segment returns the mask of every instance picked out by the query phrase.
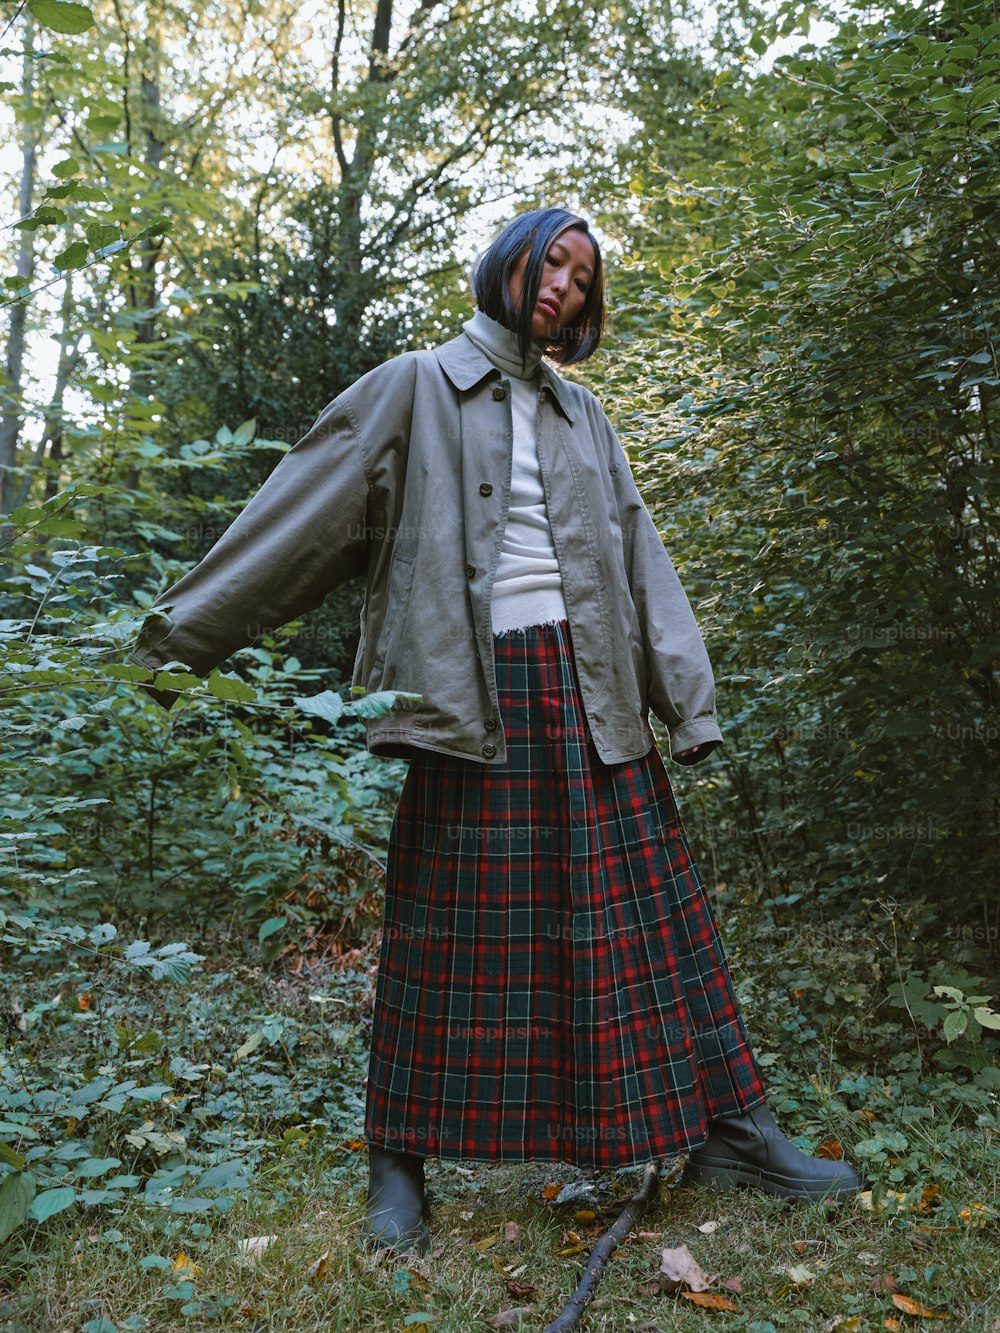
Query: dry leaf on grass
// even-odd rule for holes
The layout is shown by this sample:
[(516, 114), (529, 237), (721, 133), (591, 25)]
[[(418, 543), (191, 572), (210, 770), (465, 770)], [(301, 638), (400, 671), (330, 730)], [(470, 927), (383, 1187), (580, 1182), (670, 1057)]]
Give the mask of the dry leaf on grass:
[(950, 1313), (937, 1311), (931, 1309), (917, 1300), (894, 1291), (892, 1295), (892, 1302), (898, 1309), (904, 1313), (918, 1316), (922, 1318), (947, 1319), (952, 1317)]
[(507, 1242), (515, 1243), (519, 1242), (520, 1236), (520, 1232), (518, 1224), (512, 1220), (505, 1223), (503, 1239)]
[(682, 1297), (702, 1307), (719, 1310), (736, 1311), (738, 1308), (734, 1303), (723, 1296), (711, 1293), (698, 1291), (686, 1291), (680, 1293)]
[(241, 1260), (245, 1262), (253, 1262), (260, 1258), (271, 1244), (278, 1239), (276, 1235), (248, 1237), (240, 1241), (238, 1245)]
[(693, 1291), (706, 1291), (711, 1282), (690, 1252), (686, 1244), (676, 1248), (663, 1250), (660, 1271), (665, 1275), (667, 1283), (678, 1287), (682, 1285), (689, 1287)]
[(891, 1274), (883, 1274), (872, 1281), (870, 1289), (875, 1295), (897, 1293), (900, 1289), (898, 1284)]
[(537, 1287), (529, 1284), (525, 1284), (509, 1279), (505, 1283), (505, 1287), (509, 1294), (522, 1298), (529, 1297), (537, 1292)]
[(193, 1276), (201, 1271), (200, 1265), (194, 1262), (182, 1249), (172, 1262), (172, 1267), (174, 1271), (189, 1276)]
[(328, 1248), (320, 1257), (307, 1267), (306, 1272), (307, 1277), (313, 1281), (320, 1280), (325, 1277), (330, 1267), (331, 1252)]
[(533, 1318), (534, 1313), (530, 1307), (514, 1307), (489, 1317), (485, 1320), (493, 1328), (512, 1327), (517, 1327), (523, 1319)]

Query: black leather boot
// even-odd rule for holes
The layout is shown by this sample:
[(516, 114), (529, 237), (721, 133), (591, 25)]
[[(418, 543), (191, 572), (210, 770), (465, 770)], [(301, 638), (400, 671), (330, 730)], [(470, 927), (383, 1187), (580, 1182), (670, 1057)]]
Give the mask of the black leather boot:
[(366, 1219), (357, 1238), (358, 1248), (365, 1249), (370, 1241), (377, 1248), (390, 1249), (399, 1254), (412, 1250), (421, 1255), (425, 1254), (430, 1242), (430, 1234), (425, 1221), (424, 1158), (418, 1155), (386, 1149), (369, 1143), (369, 1179)]
[(854, 1168), (844, 1161), (812, 1158), (793, 1146), (784, 1135), (766, 1106), (759, 1105), (738, 1116), (719, 1118), (710, 1122), (708, 1141), (687, 1154), (680, 1185), (703, 1185), (718, 1191), (729, 1191), (742, 1185), (782, 1197), (811, 1199), (838, 1198), (857, 1194), (863, 1186)]

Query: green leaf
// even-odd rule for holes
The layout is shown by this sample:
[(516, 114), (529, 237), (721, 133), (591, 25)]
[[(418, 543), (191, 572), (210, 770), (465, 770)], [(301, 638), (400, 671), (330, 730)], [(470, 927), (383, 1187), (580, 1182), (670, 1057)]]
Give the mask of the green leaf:
[(60, 272), (75, 270), (85, 266), (88, 256), (88, 245), (81, 240), (73, 243), (54, 258), (53, 265)]
[(267, 919), (260, 927), (258, 933), (258, 942), (262, 943), (273, 934), (285, 927), (288, 923), (287, 918), (283, 917), (278, 917)]
[(238, 1048), (235, 1058), (238, 1061), (244, 1059), (255, 1051), (262, 1043), (264, 1039), (264, 1034), (262, 1030), (258, 1029)]
[(114, 1158), (89, 1158), (75, 1168), (76, 1175), (80, 1178), (96, 1178), (122, 1165), (120, 1159)]
[(36, 1196), (31, 1204), (30, 1215), (35, 1221), (42, 1222), (73, 1205), (76, 1198), (76, 1191), (70, 1187), (60, 1187), (44, 1191)]
[(943, 1030), (945, 1038), (949, 1043), (965, 1032), (969, 1016), (963, 1012), (952, 1012), (946, 1018), (943, 1025)]
[(981, 1007), (974, 1010), (974, 1017), (979, 1024), (992, 1030), (1000, 1030), (1000, 1013), (994, 1011), (989, 1007)]
[(299, 696), (294, 696), (294, 702), (301, 711), (311, 715), (315, 715), (332, 724), (336, 724), (345, 711), (345, 705), (341, 695), (330, 690), (326, 690), (314, 696), (303, 697)]
[(18, 1171), (6, 1177), (0, 1186), (0, 1244), (4, 1241), (26, 1220), (35, 1192), (35, 1179), (30, 1173)]
[(245, 1169), (244, 1163), (238, 1160), (229, 1160), (208, 1168), (199, 1178), (191, 1188), (193, 1193), (199, 1193), (206, 1189), (222, 1189), (231, 1184), (239, 1177), (245, 1185), (245, 1177), (241, 1176)]
[(366, 694), (356, 699), (344, 709), (351, 715), (362, 718), (371, 718), (383, 716), (390, 712), (396, 699), (416, 700), (422, 698), (422, 695), (399, 691), (378, 691), (370, 694)]
[(257, 697), (255, 689), (238, 678), (213, 673), (207, 683), (208, 692), (221, 700), (237, 702), (254, 702)]
[(71, 35), (83, 32), (95, 25), (95, 19), (90, 9), (83, 5), (65, 0), (28, 0), (28, 9), (39, 23), (53, 31)]

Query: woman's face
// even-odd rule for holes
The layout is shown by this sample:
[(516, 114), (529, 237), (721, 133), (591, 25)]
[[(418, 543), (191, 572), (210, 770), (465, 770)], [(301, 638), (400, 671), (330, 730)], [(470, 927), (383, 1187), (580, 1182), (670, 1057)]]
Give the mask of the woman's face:
[[(577, 228), (569, 228), (558, 235), (550, 244), (545, 260), (531, 327), (534, 336), (542, 340), (555, 340), (563, 328), (573, 323), (582, 308), (593, 277), (594, 251), (587, 234)], [(528, 246), (519, 257), (510, 278), (508, 291), (514, 308), (519, 311), (525, 270), (530, 251)]]

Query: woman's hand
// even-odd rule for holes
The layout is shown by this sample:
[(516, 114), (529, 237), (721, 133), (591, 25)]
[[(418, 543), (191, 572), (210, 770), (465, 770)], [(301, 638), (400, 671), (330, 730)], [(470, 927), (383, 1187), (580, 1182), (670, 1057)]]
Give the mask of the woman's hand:
[(701, 744), (682, 751), (674, 756), (676, 761), (691, 764), (696, 763), (702, 757), (703, 753), (708, 751), (712, 748), (704, 744)]

